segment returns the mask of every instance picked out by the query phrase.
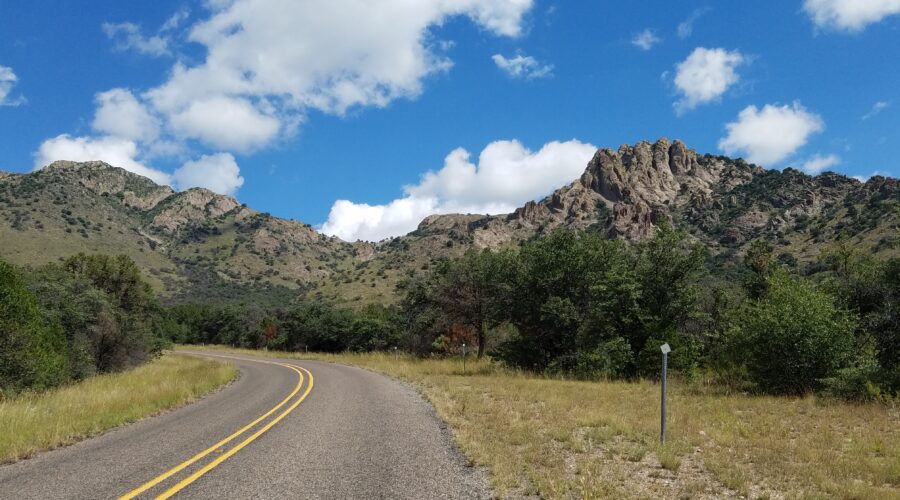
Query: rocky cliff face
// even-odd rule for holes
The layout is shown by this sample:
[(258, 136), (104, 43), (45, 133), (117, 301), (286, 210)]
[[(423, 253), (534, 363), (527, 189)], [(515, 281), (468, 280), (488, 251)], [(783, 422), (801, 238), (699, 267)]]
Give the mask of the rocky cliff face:
[[(752, 180), (763, 169), (740, 162), (735, 162), (723, 157), (699, 156), (680, 141), (661, 139), (655, 143), (643, 142), (633, 145), (623, 145), (616, 151), (606, 148), (598, 150), (579, 179), (537, 202), (529, 202), (508, 216), (488, 217), (471, 225), (480, 229), (474, 233), (475, 246), (492, 247), (562, 226), (582, 230), (590, 228), (602, 229), (608, 237), (621, 237), (634, 240), (648, 237), (663, 218), (671, 222), (674, 209), (692, 205), (696, 210), (719, 206), (714, 199), (719, 191), (733, 189)], [(437, 218), (429, 223), (436, 226), (450, 224)], [(448, 216), (456, 221), (458, 216)]]
[(173, 232), (184, 226), (196, 221), (220, 217), (239, 208), (241, 204), (232, 197), (219, 195), (208, 190), (200, 188), (193, 188), (174, 196), (164, 197), (164, 203), (157, 202), (152, 208), (157, 208), (154, 212), (151, 227), (158, 231)]
[[(826, 173), (813, 177), (789, 168), (782, 172), (769, 170), (724, 156), (700, 155), (678, 140), (661, 139), (654, 143), (642, 142), (614, 150), (606, 148), (598, 150), (579, 179), (536, 202), (529, 202), (509, 215), (478, 217), (452, 215), (431, 217), (424, 222), (431, 228), (441, 228), (455, 239), (469, 240), (475, 248), (496, 247), (535, 237), (559, 227), (600, 231), (608, 237), (638, 240), (648, 237), (663, 220), (688, 231), (698, 240), (708, 244), (713, 252), (740, 253), (744, 245), (756, 238), (765, 238), (779, 243), (783, 250), (800, 258), (811, 258), (824, 245), (840, 237), (854, 237), (858, 243), (880, 251), (892, 251), (898, 225), (898, 180), (875, 177), (864, 183), (833, 173)], [(411, 245), (424, 234), (421, 228), (408, 239)], [(430, 242), (430, 248), (440, 248), (440, 243)], [(433, 240), (438, 233), (433, 230), (428, 234)]]
[(247, 300), (253, 293), (278, 291), (313, 298), (360, 304), (395, 300), (395, 285), (409, 273), (427, 269), (439, 259), (471, 249), (496, 248), (534, 238), (561, 227), (632, 240), (648, 238), (664, 220), (689, 232), (694, 239), (707, 245), (713, 258), (727, 262), (758, 237), (773, 242), (781, 259), (801, 268), (824, 248), (839, 238), (877, 254), (897, 254), (900, 249), (900, 180), (875, 176), (864, 183), (831, 172), (812, 177), (792, 169), (772, 171), (726, 157), (698, 154), (679, 141), (661, 140), (598, 150), (579, 179), (506, 215), (435, 215), (424, 219), (414, 233), (380, 243), (348, 243), (319, 234), (308, 224), (260, 213), (229, 197), (198, 188), (180, 192), (101, 162), (59, 162), (29, 174), (0, 174), (0, 257), (21, 264), (39, 264), (81, 251), (131, 254), (158, 288), (172, 300)]

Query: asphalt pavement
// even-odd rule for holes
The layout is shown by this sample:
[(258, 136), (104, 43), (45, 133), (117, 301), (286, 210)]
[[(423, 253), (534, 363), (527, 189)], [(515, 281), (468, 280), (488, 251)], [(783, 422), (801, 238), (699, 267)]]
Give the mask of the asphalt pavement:
[[(243, 355), (226, 355), (241, 369), (240, 377), (227, 388), (183, 408), (115, 429), (94, 438), (0, 468), (0, 499), (107, 498), (267, 498), (366, 499), (399, 498), (424, 499), (491, 498), (484, 471), (471, 467), (454, 446), (451, 435), (430, 407), (412, 387), (382, 375), (352, 367), (318, 362), (276, 359)], [(192, 355), (214, 356), (219, 354), (197, 353)]]

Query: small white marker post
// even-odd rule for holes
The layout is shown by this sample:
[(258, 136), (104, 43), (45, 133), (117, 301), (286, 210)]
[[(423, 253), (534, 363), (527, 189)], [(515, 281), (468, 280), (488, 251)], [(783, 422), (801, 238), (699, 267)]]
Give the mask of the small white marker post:
[(464, 374), (466, 373), (466, 355), (467, 351), (465, 342), (462, 345), (462, 350)]
[(666, 435), (666, 401), (667, 379), (667, 357), (671, 349), (668, 343), (664, 343), (660, 348), (662, 353), (661, 389), (661, 417), (660, 440), (662, 444), (664, 444)]

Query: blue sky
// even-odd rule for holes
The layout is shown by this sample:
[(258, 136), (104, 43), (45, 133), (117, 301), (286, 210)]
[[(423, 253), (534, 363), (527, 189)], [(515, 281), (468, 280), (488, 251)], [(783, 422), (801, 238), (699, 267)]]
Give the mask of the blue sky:
[(827, 169), (865, 178), (875, 173), (898, 175), (894, 152), (900, 131), (900, 6), (895, 0), (820, 0), (725, 2), (490, 0), (440, 0), (402, 1), (322, 0), (94, 1), (85, 3), (9, 0), (0, 6), (0, 169), (22, 173), (53, 159), (102, 159), (182, 189), (198, 185), (234, 195), (252, 207), (317, 225), (346, 239), (373, 239), (405, 233), (431, 212), (504, 212), (577, 178), (594, 149), (661, 137), (680, 138), (697, 151), (742, 156), (773, 168)]

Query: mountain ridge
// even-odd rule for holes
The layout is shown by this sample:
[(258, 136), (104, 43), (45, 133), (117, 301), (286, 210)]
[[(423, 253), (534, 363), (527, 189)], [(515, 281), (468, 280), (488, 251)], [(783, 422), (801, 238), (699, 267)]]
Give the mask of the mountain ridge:
[(185, 301), (201, 297), (239, 299), (254, 296), (304, 297), (358, 303), (395, 300), (395, 285), (409, 273), (427, 269), (439, 259), (470, 249), (498, 248), (541, 236), (558, 228), (600, 232), (607, 237), (639, 240), (648, 237), (663, 220), (688, 232), (692, 238), (705, 244), (715, 258), (724, 261), (742, 253), (746, 244), (761, 237), (772, 241), (784, 259), (801, 264), (813, 260), (823, 247), (845, 238), (876, 253), (895, 254), (900, 207), (900, 180), (876, 176), (864, 183), (830, 171), (813, 177), (793, 169), (767, 170), (739, 159), (697, 153), (682, 142), (663, 139), (597, 150), (580, 177), (540, 200), (528, 202), (508, 215), (429, 215), (409, 234), (377, 242), (347, 242), (318, 233), (311, 225), (253, 210), (234, 198), (197, 187), (180, 192), (104, 162), (58, 162), (26, 174), (0, 174), (0, 235), (4, 242), (0, 257), (18, 264), (38, 264), (82, 251), (130, 254), (151, 277), (154, 285), (171, 301)]

